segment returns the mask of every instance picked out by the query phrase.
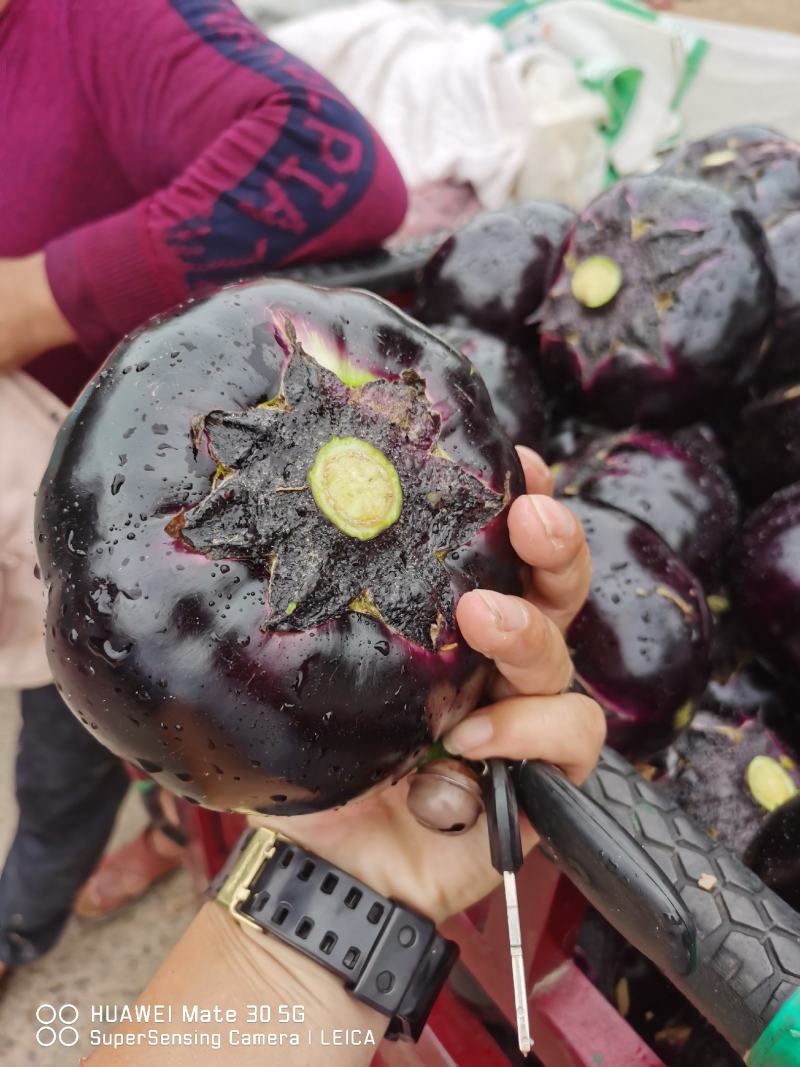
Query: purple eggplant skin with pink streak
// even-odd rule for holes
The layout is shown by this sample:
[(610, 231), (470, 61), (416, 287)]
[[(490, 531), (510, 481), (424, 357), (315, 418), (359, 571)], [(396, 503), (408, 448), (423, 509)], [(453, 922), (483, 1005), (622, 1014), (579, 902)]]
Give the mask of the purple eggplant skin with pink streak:
[[(685, 425), (719, 404), (723, 393), (752, 379), (772, 314), (775, 287), (763, 231), (754, 216), (718, 190), (700, 183), (649, 175), (620, 182), (599, 196), (575, 221), (567, 240), (558, 274), (540, 311), (541, 366), (552, 387), (565, 389), (576, 412), (610, 427), (623, 428), (637, 422), (656, 425)], [(602, 307), (583, 307), (571, 292), (573, 272), (581, 262), (596, 255), (612, 259), (622, 270), (622, 285), (614, 297)]]
[(739, 620), (758, 656), (772, 671), (796, 692), (800, 692), (800, 482), (774, 494), (751, 515), (744, 526), (732, 560), (732, 591)]
[(756, 127), (739, 127), (724, 130), (676, 150), (659, 170), (660, 174), (703, 181), (719, 188), (756, 216), (765, 230), (777, 284), (776, 305), (769, 346), (759, 370), (759, 382), (767, 389), (800, 380), (800, 256), (796, 253), (800, 242), (800, 144), (771, 129)]
[(469, 325), (501, 337), (516, 337), (522, 333), (547, 291), (574, 213), (560, 204), (542, 201), (529, 201), (477, 216), (465, 226), (446, 239), (424, 267), (419, 280), (415, 313), (422, 322)]
[(718, 579), (738, 526), (739, 508), (737, 493), (729, 477), (700, 436), (696, 434), (699, 445), (687, 439), (672, 439), (649, 432), (633, 430), (594, 439), (584, 453), (558, 470), (556, 489), (561, 494), (612, 506), (646, 523), (654, 529), (708, 589)]
[(512, 442), (541, 452), (546, 444), (548, 423), (548, 403), (532, 360), (514, 343), (471, 327), (442, 325), (429, 327), (437, 336), (462, 353), (475, 365), (489, 393), (498, 422)]
[(676, 716), (701, 695), (710, 676), (711, 619), (700, 584), (657, 533), (642, 522), (618, 510), (574, 497), (568, 502), (583, 525), (594, 565), (588, 599), (567, 633), (579, 684), (600, 702), (607, 714), (609, 744), (628, 755), (648, 755), (666, 744), (677, 731)]
[[(218, 809), (293, 814), (335, 806), (406, 773), (435, 738), (477, 706), (490, 665), (462, 641), (453, 617), (458, 595), (478, 585), (514, 594), (521, 591), (520, 564), (509, 543), (506, 520), (510, 500), (525, 489), (515, 450), (496, 422), (484, 384), (468, 361), (394, 307), (368, 294), (270, 280), (228, 288), (153, 322), (121, 343), (85, 390), (61, 431), (37, 501), (39, 565), (48, 591), (47, 647), (56, 684), (72, 710), (102, 743), (190, 801)], [(308, 563), (285, 551), (267, 582), (267, 563), (193, 550), (182, 537), (220, 472), (210, 448), (208, 412), (225, 413), (229, 427), (283, 416), (284, 407), (257, 408), (284, 388), (289, 366), (300, 366), (341, 396), (374, 397), (357, 415), (385, 435), (387, 452), (476, 485), (494, 502), (469, 540), (439, 558), (450, 603), (442, 603), (442, 625), (420, 644), (348, 602), (324, 622), (305, 628), (296, 621), (306, 609), (300, 598), (278, 617), (268, 595), (285, 558), (288, 570)], [(395, 525), (359, 545), (330, 523), (319, 551), (343, 543), (335, 578), (358, 580), (346, 553), (379, 553), (372, 561), (393, 595), (392, 610), (413, 619), (429, 608), (432, 594), (410, 556), (402, 565), (404, 511)], [(393, 421), (387, 394), (412, 398), (433, 438), (420, 443)], [(318, 369), (317, 358), (344, 362), (349, 372), (376, 379), (351, 394), (339, 378)], [(286, 443), (287, 463), (319, 428), (311, 419)], [(437, 494), (429, 503), (436, 522), (448, 523), (447, 506)], [(218, 491), (223, 503), (234, 495), (223, 478)], [(309, 410), (328, 411), (312, 392)], [(301, 498), (285, 490), (281, 507)], [(180, 535), (176, 515), (188, 521)]]
[[(749, 404), (742, 410), (731, 454), (731, 464), (748, 502), (757, 505), (775, 492), (800, 480), (800, 367), (798, 367), (799, 384), (775, 390)], [(800, 261), (800, 242), (797, 255)]]

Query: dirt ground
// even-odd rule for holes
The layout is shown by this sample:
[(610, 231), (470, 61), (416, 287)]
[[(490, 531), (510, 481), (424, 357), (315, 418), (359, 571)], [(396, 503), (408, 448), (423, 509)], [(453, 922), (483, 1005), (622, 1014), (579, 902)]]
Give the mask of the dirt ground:
[(780, 30), (800, 33), (800, 2), (796, 0), (673, 0), (672, 9), (678, 13), (706, 18), (737, 22)]

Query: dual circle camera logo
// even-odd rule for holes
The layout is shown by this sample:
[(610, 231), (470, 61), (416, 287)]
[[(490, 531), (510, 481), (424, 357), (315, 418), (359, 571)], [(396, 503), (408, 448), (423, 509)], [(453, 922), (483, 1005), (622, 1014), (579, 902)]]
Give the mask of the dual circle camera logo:
[(65, 1004), (58, 1008), (48, 1003), (42, 1003), (36, 1010), (35, 1015), (36, 1021), (39, 1025), (35, 1035), (37, 1043), (43, 1047), (51, 1047), (57, 1044), (63, 1047), (73, 1047), (79, 1042), (79, 1033), (74, 1024), (79, 1020), (79, 1009), (74, 1004)]

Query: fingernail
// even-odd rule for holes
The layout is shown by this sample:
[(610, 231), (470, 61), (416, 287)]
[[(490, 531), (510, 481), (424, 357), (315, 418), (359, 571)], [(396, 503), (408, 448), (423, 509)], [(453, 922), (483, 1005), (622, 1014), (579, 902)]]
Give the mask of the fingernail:
[(576, 520), (569, 509), (558, 501), (544, 496), (527, 496), (548, 537), (556, 543), (563, 542), (574, 534), (577, 528)]
[(462, 755), (482, 746), (491, 740), (494, 730), (490, 717), (477, 715), (467, 718), (459, 724), (443, 737), (443, 742), (447, 751), (454, 755)]
[(525, 454), (527, 460), (532, 467), (535, 467), (539, 475), (543, 480), (548, 481), (552, 476), (550, 468), (541, 456), (534, 450), (525, 446), (518, 446), (518, 451)]
[(490, 591), (480, 589), (476, 591), (491, 613), (498, 630), (505, 632), (518, 631), (524, 629), (528, 622), (528, 618), (523, 605), (515, 599), (497, 595)]

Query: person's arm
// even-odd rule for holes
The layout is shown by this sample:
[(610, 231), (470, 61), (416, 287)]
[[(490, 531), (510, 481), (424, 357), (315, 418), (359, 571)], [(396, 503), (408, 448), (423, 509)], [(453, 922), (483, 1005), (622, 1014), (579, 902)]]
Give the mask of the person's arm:
[(103, 350), (142, 321), (205, 288), (304, 259), (344, 255), (377, 245), (400, 224), (406, 209), (406, 188), (387, 150), (365, 119), (322, 77), (272, 43), (227, 0), (88, 0), (69, 6), (69, 37), (77, 74), (100, 131), (129, 182), (144, 195), (131, 208), (81, 227), (50, 242), (45, 251), (48, 276), (56, 302), (87, 350)]
[[(103, 1047), (90, 1058), (90, 1067), (199, 1067), (204, 1063), (249, 1067), (255, 1062), (290, 1067), (310, 1067), (324, 1062), (325, 1067), (366, 1067), (372, 1060), (388, 1024), (388, 1018), (352, 998), (337, 979), (314, 962), (274, 938), (264, 937), (256, 945), (218, 904), (206, 903), (136, 1003), (143, 1005), (167, 1005), (173, 1007), (173, 1023), (157, 1026), (158, 1035), (183, 1034), (192, 1029), (201, 1033), (222, 1032), (222, 1049), (216, 1053), (201, 1045), (147, 1045), (143, 1039), (150, 1026), (132, 1023), (113, 1030), (118, 1044)], [(230, 1030), (246, 1035), (268, 1031), (277, 1034), (298, 1034), (301, 1044), (260, 1047), (227, 1040)], [(234, 1012), (237, 1021), (202, 1025), (182, 1021), (183, 1007), (196, 1005)], [(333, 1044), (333, 1030), (360, 1031), (361, 1044)], [(258, 1025), (248, 1022), (250, 1006), (276, 1022)], [(303, 1021), (280, 1023), (281, 1012)]]
[[(519, 449), (529, 494), (513, 503), (509, 516), (510, 539), (518, 555), (533, 568), (528, 599), (476, 590), (463, 595), (456, 610), (464, 639), (496, 663), (498, 677), (492, 694), (496, 702), (477, 711), (444, 736), (447, 749), (477, 760), (500, 756), (516, 760), (539, 758), (560, 766), (574, 782), (581, 783), (593, 770), (605, 737), (605, 720), (596, 702), (579, 693), (563, 693), (572, 673), (564, 633), (585, 599), (592, 569), (581, 527), (565, 506), (548, 498), (553, 482), (544, 463), (527, 449)], [(275, 938), (261, 935), (256, 945), (218, 903), (205, 906), (145, 991), (140, 1002), (169, 1004), (177, 1016), (184, 1004), (207, 1003), (232, 1008), (240, 1019), (251, 1003), (299, 1005), (303, 1011), (303, 1027), (270, 1027), (273, 1031), (301, 1029), (309, 1044), (259, 1049), (258, 1062), (289, 1067), (325, 1064), (359, 1067), (372, 1061), (374, 1045), (322, 1046), (322, 1035), (331, 1029), (371, 1031), (378, 1042), (387, 1020), (351, 998), (336, 978)], [(411, 907), (438, 923), (474, 903), (497, 885), (499, 877), (491, 866), (485, 816), (462, 835), (435, 834), (419, 825), (407, 806), (409, 783), (407, 779), (336, 810), (262, 821), (385, 896)], [(91, 1067), (190, 1067), (216, 1063), (219, 1056), (198, 1046), (187, 1050), (134, 1046), (132, 1051), (104, 1051), (91, 1059)], [(254, 1063), (253, 1047), (224, 1043), (223, 1061), (235, 1067)], [(524, 818), (521, 827), (525, 852), (534, 847), (537, 837)], [(144, 1024), (113, 1033), (143, 1034)]]
[(71, 343), (76, 339), (76, 333), (54, 299), (46, 273), (44, 256), (42, 252), (22, 257), (0, 257), (0, 370), (9, 370), (26, 363), (44, 351)]

